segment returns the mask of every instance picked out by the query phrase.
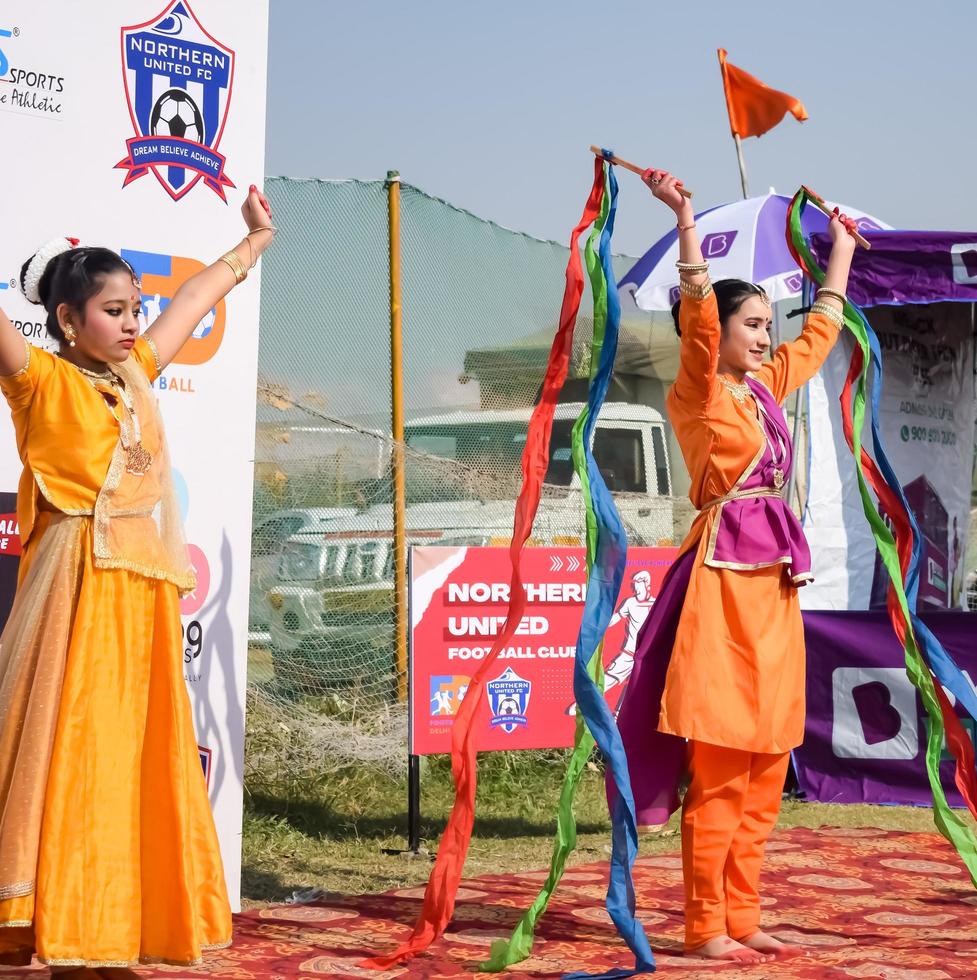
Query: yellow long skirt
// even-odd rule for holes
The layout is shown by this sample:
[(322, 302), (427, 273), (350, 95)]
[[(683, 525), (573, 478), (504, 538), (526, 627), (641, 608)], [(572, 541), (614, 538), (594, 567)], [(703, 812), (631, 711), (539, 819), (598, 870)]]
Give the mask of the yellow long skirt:
[[(97, 570), (92, 563), (92, 519), (79, 519), (82, 557), (40, 827), (36, 877), (32, 893), (0, 901), (0, 954), (6, 962), (25, 962), (33, 952), (48, 965), (130, 966), (141, 962), (196, 963), (206, 949), (230, 944), (231, 918), (217, 836), (207, 796), (182, 669), (179, 600), (175, 586), (121, 570)], [(25, 574), (54, 517), (44, 513), (23, 558)]]

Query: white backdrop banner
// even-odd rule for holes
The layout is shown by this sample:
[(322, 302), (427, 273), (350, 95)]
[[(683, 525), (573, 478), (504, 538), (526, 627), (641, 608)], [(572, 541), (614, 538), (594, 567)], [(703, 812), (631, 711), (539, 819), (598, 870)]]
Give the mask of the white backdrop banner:
[[(182, 282), (238, 242), (244, 229), (239, 210), (249, 185), (263, 180), (268, 1), (224, 0), (116, 0), (84, 5), (68, 0), (8, 0), (0, 8), (0, 133), (3, 149), (3, 234), (0, 238), (0, 303), (30, 342), (47, 346), (41, 309), (27, 304), (16, 287), (22, 262), (49, 238), (73, 236), (120, 251), (141, 274), (147, 323), (164, 308)], [(198, 590), (183, 601), (184, 660), (200, 751), (217, 823), (232, 903), (239, 906), (244, 724), (256, 372), (259, 312), (259, 275), (255, 272), (201, 321), (192, 338), (155, 385), (165, 417)], [(8, 415), (0, 412), (0, 490), (15, 490), (20, 469)]]
[[(886, 450), (921, 529), (923, 541), (919, 610), (959, 607), (969, 523), (975, 406), (973, 306), (967, 303), (872, 307), (867, 315), (879, 339), (883, 357), (883, 386), (880, 407), (880, 423)], [(810, 491), (805, 525), (812, 548), (815, 582), (800, 592), (805, 609), (852, 609), (885, 608), (885, 580), (860, 499), (852, 457), (843, 435), (839, 402), (855, 342), (845, 333), (809, 389), (811, 429)], [(871, 452), (871, 434), (867, 422), (862, 439)]]

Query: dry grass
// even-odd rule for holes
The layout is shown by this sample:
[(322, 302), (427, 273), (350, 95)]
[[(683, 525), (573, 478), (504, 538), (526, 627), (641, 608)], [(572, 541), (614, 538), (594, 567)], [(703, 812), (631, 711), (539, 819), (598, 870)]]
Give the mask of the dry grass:
[[(347, 894), (373, 893), (425, 883), (431, 868), (431, 856), (413, 857), (399, 853), (406, 845), (406, 782), (366, 768), (317, 777), (294, 772), (281, 779), (249, 784), (244, 831), (244, 893), (248, 906), (283, 899), (296, 890), (312, 887)], [(468, 876), (547, 867), (555, 828), (553, 816), (566, 757), (562, 752), (495, 753), (480, 757), (478, 815), (466, 869)], [(866, 826), (932, 832), (932, 813), (926, 809), (866, 806), (840, 806), (787, 801), (781, 813), (780, 826)], [(580, 789), (576, 810), (579, 824), (578, 846), (569, 865), (603, 860), (609, 853), (609, 831), (600, 770), (591, 763)], [(422, 778), (422, 836), (433, 852), (452, 800), (450, 774), (446, 758), (428, 759)], [(643, 854), (677, 850), (679, 841), (674, 820), (665, 830), (642, 838)]]

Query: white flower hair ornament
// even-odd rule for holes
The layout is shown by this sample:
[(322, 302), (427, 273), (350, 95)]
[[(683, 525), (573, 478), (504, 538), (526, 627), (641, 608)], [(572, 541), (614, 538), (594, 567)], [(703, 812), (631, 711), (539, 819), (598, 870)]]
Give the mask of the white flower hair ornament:
[(41, 300), (38, 289), (41, 279), (49, 263), (59, 255), (79, 246), (79, 239), (71, 237), (60, 237), (50, 241), (40, 248), (31, 259), (23, 276), (21, 286), (26, 299), (33, 304), (40, 304)]

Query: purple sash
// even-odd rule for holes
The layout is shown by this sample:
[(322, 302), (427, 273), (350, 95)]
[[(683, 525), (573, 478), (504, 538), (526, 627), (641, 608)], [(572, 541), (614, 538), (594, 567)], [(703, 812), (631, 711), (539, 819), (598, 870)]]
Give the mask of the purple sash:
[[(617, 719), (626, 753), (639, 826), (664, 824), (679, 805), (678, 788), (686, 767), (686, 739), (657, 731), (665, 680), (682, 610), (698, 548), (692, 547), (680, 556), (668, 572), (659, 595), (639, 633), (632, 672)], [(746, 570), (785, 563), (795, 586), (810, 581), (810, 553), (802, 527), (781, 494), (793, 462), (792, 442), (782, 410), (766, 387), (748, 377), (746, 381), (755, 397), (765, 435), (765, 446), (753, 468), (729, 495), (709, 505), (719, 507), (705, 561), (709, 566)], [(612, 779), (608, 777), (609, 800), (617, 792)]]

